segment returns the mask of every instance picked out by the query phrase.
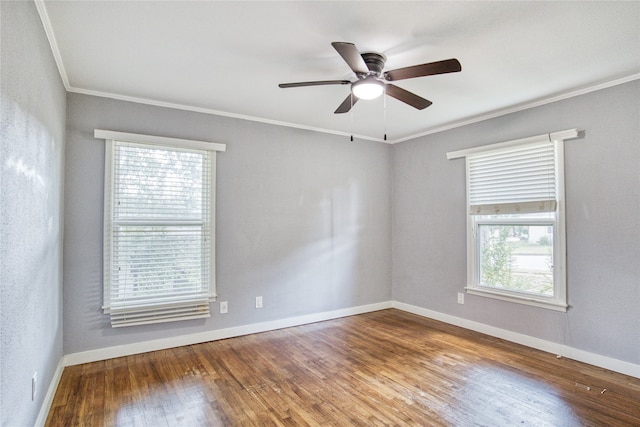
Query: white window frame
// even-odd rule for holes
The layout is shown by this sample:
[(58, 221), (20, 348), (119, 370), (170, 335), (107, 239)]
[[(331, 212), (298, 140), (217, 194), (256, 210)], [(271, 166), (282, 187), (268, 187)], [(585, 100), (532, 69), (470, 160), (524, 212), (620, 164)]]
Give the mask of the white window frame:
[[(564, 176), (564, 140), (578, 137), (578, 129), (563, 131), (457, 151), (447, 153), (447, 159), (465, 158), (466, 166), (467, 222), (466, 226), (467, 238), (467, 284), (465, 288), (466, 292), (475, 295), (564, 312), (568, 309), (567, 296), (566, 263), (566, 236), (565, 213)], [(556, 198), (554, 218), (524, 219), (515, 218), (511, 219), (488, 220), (479, 215), (470, 214), (471, 206), (469, 198), (469, 156), (481, 153), (496, 152), (504, 149), (538, 143), (544, 141), (551, 141), (554, 145), (556, 160)], [(478, 236), (478, 226), (487, 224), (542, 225), (553, 225), (553, 296), (539, 295), (511, 290), (485, 286), (480, 285), (480, 256)]]
[[(120, 132), (96, 129), (93, 137), (105, 140), (105, 185), (104, 244), (103, 309), (106, 314), (110, 315), (112, 327), (139, 325), (208, 317), (210, 316), (210, 302), (215, 301), (216, 296), (215, 275), (215, 216), (216, 152), (226, 150), (226, 145), (216, 143)], [(210, 177), (208, 184), (209, 190), (208, 231), (207, 235), (209, 240), (208, 275), (208, 295), (196, 301), (192, 298), (185, 302), (181, 302), (177, 299), (170, 303), (156, 303), (140, 306), (123, 306), (111, 302), (111, 276), (114, 241), (113, 225), (115, 224), (113, 202), (114, 167), (113, 159), (115, 145), (145, 146), (186, 151), (191, 150), (208, 153)]]

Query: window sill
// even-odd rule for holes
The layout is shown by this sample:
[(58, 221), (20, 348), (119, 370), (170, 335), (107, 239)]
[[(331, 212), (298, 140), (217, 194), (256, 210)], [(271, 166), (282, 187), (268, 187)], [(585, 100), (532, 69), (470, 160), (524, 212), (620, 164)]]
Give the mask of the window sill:
[(556, 311), (567, 312), (568, 304), (557, 301), (554, 301), (537, 299), (531, 296), (525, 295), (506, 294), (502, 292), (482, 289), (474, 287), (466, 287), (465, 289), (468, 294), (497, 299), (520, 304), (532, 306)]

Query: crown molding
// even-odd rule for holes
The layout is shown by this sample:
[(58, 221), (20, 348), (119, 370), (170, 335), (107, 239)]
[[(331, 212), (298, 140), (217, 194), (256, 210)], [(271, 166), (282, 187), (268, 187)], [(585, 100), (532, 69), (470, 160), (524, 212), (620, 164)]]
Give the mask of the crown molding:
[(496, 110), (473, 117), (452, 122), (428, 129), (420, 133), (397, 139), (389, 142), (392, 144), (402, 142), (441, 132), (463, 126), (502, 116), (552, 103), (582, 95), (640, 79), (640, 73), (636, 73), (631, 75), (586, 86), (539, 99), (514, 106)]
[(640, 79), (640, 73), (568, 91), (548, 97), (506, 108), (492, 111), (487, 113), (469, 118), (451, 122), (431, 128), (419, 133), (396, 139), (389, 140), (363, 135), (353, 134), (346, 132), (309, 126), (288, 122), (274, 120), (199, 107), (117, 94), (70, 87), (67, 88), (68, 92), (83, 94), (119, 100), (149, 105), (214, 115), (252, 121), (271, 125), (287, 127), (346, 137), (389, 144), (395, 144), (411, 140), (494, 118), (560, 101)]
[(66, 90), (69, 91), (71, 87), (58, 46), (57, 42), (49, 17), (44, 0), (34, 0), (34, 2), (44, 28), (56, 65), (63, 84)]
[(251, 121), (278, 126), (282, 126), (287, 127), (329, 134), (348, 137), (352, 136), (356, 139), (368, 140), (378, 142), (388, 142), (381, 139), (364, 135), (353, 134), (345, 132), (309, 126), (293, 123), (228, 112), (193, 106), (151, 99), (98, 91), (72, 87), (68, 87), (68, 92), (94, 96), (148, 105), (213, 115)]
[(567, 99), (640, 79), (640, 72), (619, 78), (573, 89), (506, 108), (491, 111), (475, 116), (450, 122), (430, 128), (418, 133), (395, 139), (390, 140), (340, 131), (275, 120), (200, 107), (157, 100), (75, 87), (70, 84), (46, 8), (45, 0), (34, 0), (46, 34), (61, 78), (65, 89), (69, 92), (95, 96), (142, 104), (207, 114), (251, 121), (261, 123), (298, 129), (383, 143), (394, 144), (411, 140), (463, 126)]

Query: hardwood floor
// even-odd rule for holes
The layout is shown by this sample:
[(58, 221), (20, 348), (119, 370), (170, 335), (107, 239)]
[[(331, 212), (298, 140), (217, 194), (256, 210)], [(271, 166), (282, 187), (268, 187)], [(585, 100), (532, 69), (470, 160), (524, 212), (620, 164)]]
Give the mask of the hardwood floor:
[(640, 426), (640, 380), (445, 324), (392, 309), (367, 314), (241, 337), (69, 367), (65, 368), (47, 422), (48, 426), (348, 426), (355, 425), (454, 426)]

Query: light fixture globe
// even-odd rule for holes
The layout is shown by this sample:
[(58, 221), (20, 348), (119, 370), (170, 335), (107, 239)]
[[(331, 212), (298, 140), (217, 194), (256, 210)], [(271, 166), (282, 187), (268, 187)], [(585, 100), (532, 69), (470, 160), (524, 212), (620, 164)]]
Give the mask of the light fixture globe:
[(370, 76), (352, 83), (351, 90), (354, 96), (360, 99), (367, 100), (375, 99), (381, 95), (384, 91), (384, 83), (379, 80), (373, 76)]

